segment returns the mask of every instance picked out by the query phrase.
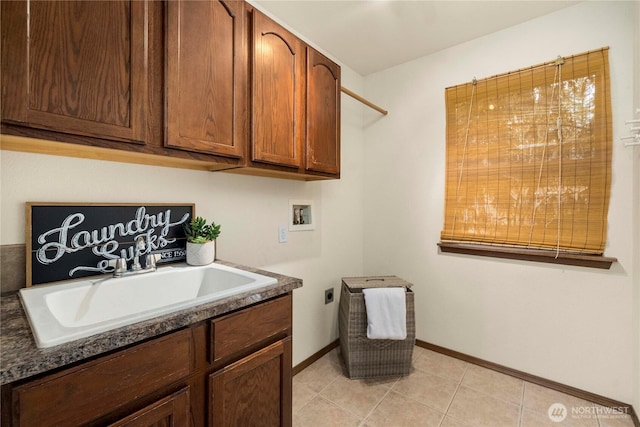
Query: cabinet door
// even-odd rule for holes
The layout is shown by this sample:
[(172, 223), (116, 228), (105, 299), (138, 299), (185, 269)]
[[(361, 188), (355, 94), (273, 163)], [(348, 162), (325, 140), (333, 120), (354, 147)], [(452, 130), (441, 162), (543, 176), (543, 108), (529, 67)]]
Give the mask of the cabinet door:
[(311, 47), (307, 47), (307, 113), (306, 121), (307, 125), (306, 142), (306, 170), (334, 174), (339, 174), (340, 168), (340, 96), (341, 87), (340, 78), (340, 67)]
[(120, 421), (110, 425), (110, 427), (151, 427), (174, 426), (185, 426), (190, 425), (189, 418), (190, 409), (189, 388), (187, 387), (142, 409)]
[(166, 146), (192, 151), (235, 157), (242, 157), (246, 145), (247, 87), (247, 58), (243, 19), (243, 3), (238, 1), (202, 0), (167, 1), (166, 53), (166, 117), (167, 121)]
[(2, 2), (2, 69), (3, 73), (2, 119), (8, 122), (79, 135), (85, 135), (127, 142), (145, 143), (148, 105), (148, 5), (146, 1), (110, 1), (62, 1)]
[(298, 168), (302, 165), (304, 129), (304, 68), (305, 60), (304, 45), (299, 39), (276, 23), (256, 10), (253, 10), (252, 83), (252, 106), (251, 139), (253, 161)]
[(209, 423), (210, 427), (253, 426), (292, 426), (292, 405), (291, 401), (292, 385), (291, 354), (291, 337), (277, 342), (249, 356), (234, 363), (211, 375), (209, 379), (210, 396), (209, 415)]

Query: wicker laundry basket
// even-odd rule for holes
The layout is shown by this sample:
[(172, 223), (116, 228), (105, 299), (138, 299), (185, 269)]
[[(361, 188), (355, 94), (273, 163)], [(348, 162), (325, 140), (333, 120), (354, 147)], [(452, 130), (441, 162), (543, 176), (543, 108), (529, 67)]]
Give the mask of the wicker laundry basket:
[[(410, 288), (411, 284), (395, 276), (372, 276), (370, 277), (347, 277), (342, 279), (341, 293), (339, 311), (339, 335), (341, 351), (346, 364), (348, 377), (353, 379), (405, 375), (410, 373), (413, 348), (415, 344), (415, 328), (414, 295)], [(405, 340), (384, 340), (367, 338), (367, 320), (364, 296), (362, 289), (376, 287), (406, 287), (406, 306), (407, 336)]]

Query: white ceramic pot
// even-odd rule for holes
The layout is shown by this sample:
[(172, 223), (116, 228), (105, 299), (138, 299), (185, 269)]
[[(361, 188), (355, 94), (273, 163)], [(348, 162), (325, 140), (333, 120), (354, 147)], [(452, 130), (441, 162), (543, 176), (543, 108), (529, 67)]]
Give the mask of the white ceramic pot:
[(186, 251), (186, 262), (190, 265), (206, 265), (212, 263), (215, 259), (215, 254), (216, 250), (215, 241), (211, 241), (203, 244), (187, 242)]

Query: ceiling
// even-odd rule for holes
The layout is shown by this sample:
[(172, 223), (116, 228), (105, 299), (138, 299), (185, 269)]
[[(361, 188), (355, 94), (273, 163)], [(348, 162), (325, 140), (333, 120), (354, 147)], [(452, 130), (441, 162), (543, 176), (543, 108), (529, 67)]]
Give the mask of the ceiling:
[(373, 73), (500, 30), (578, 3), (577, 1), (552, 0), (461, 1), (457, 0), (439, 1), (417, 0), (253, 0), (258, 7), (272, 15), (322, 50), (363, 76)]

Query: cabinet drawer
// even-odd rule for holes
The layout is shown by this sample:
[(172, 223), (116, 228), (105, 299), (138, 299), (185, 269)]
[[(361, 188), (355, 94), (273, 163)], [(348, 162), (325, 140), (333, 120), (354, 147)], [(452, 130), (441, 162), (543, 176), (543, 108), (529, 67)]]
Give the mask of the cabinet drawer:
[(189, 375), (191, 368), (191, 336), (189, 330), (184, 330), (87, 363), (16, 387), (13, 392), (14, 405), (20, 426), (76, 426), (90, 421), (115, 410), (119, 407)]
[(216, 319), (211, 321), (210, 355), (212, 363), (244, 349), (278, 335), (290, 335), (292, 320), (292, 298), (289, 294), (277, 299), (251, 307), (236, 313)]

